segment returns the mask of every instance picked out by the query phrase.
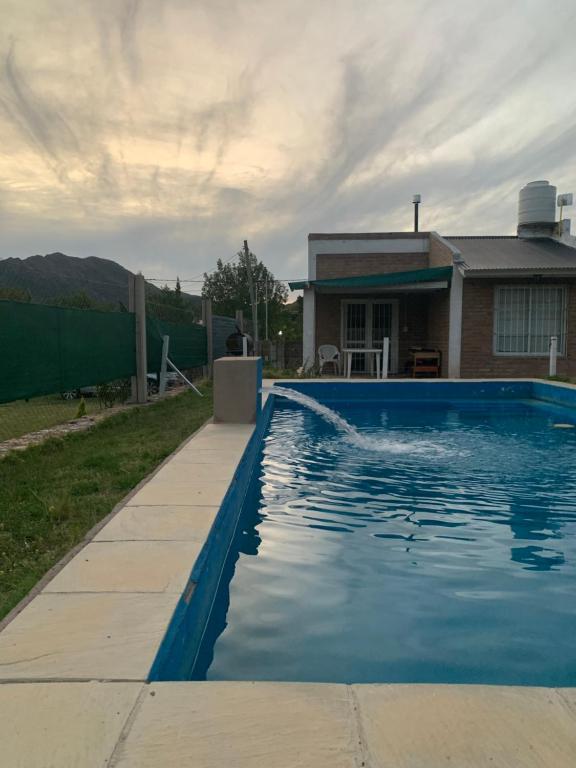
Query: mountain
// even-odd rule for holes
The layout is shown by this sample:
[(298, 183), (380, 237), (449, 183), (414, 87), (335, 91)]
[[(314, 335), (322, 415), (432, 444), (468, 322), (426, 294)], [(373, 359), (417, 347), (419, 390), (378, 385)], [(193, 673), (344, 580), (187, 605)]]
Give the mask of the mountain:
[[(75, 295), (82, 293), (99, 302), (116, 305), (120, 302), (127, 307), (128, 297), (128, 278), (131, 272), (114, 261), (97, 257), (77, 258), (57, 252), (45, 255), (36, 255), (24, 259), (12, 258), (0, 260), (0, 288), (28, 291), (33, 302), (43, 302)], [(199, 308), (201, 300), (199, 296), (183, 293), (182, 298), (191, 306)], [(162, 294), (157, 286), (147, 283), (147, 293), (151, 300)]]

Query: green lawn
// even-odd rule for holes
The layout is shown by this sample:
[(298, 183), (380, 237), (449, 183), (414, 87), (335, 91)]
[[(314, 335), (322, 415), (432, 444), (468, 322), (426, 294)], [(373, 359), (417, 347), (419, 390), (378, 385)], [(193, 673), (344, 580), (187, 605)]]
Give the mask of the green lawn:
[(43, 574), (83, 537), (90, 528), (112, 510), (116, 503), (212, 414), (211, 390), (202, 386), (205, 396), (201, 398), (189, 391), (149, 406), (131, 409), (110, 417), (87, 432), (71, 434), (19, 452), (12, 452), (0, 461), (0, 619), (30, 590)]
[[(22, 400), (0, 405), (0, 442), (32, 432), (64, 423), (75, 418), (79, 409), (80, 400), (65, 401), (58, 395), (31, 398), (28, 402)], [(101, 411), (98, 399), (94, 397), (85, 397), (86, 414)]]

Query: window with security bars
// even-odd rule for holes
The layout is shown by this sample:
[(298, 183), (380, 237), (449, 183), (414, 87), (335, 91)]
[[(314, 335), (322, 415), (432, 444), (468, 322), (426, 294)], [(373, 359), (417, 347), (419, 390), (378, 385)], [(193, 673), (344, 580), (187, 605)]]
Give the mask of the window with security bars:
[(558, 339), (558, 354), (565, 354), (566, 332), (566, 288), (556, 286), (504, 286), (496, 288), (494, 315), (494, 350), (496, 354), (511, 355), (547, 355), (549, 351), (550, 338), (555, 335)]

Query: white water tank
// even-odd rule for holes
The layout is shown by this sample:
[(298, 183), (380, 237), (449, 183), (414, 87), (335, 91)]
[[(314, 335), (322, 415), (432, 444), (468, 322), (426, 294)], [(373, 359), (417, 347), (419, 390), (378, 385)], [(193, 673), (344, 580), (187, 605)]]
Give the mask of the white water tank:
[(556, 216), (556, 187), (551, 185), (545, 179), (528, 183), (520, 191), (519, 196), (518, 219), (518, 226), (521, 227), (527, 225), (554, 225)]

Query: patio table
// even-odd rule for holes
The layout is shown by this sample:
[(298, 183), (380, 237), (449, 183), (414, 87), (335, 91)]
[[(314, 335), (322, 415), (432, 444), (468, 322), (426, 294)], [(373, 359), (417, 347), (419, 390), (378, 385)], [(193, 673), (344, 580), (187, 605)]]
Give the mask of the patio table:
[(376, 363), (376, 377), (380, 379), (380, 364), (382, 349), (370, 348), (344, 348), (342, 351), (346, 357), (345, 358), (346, 361), (345, 368), (347, 374), (347, 378), (351, 378), (352, 357), (353, 353), (368, 355), (372, 353), (375, 357)]

